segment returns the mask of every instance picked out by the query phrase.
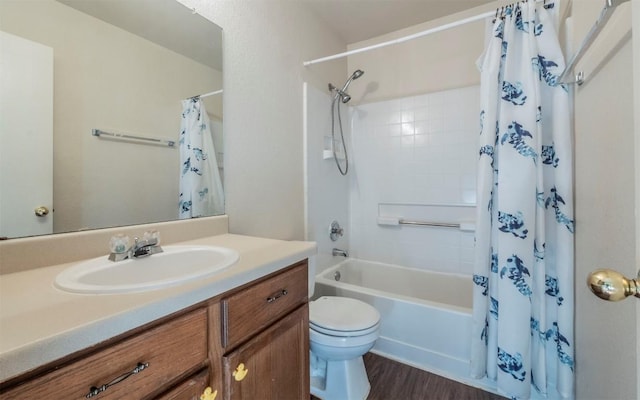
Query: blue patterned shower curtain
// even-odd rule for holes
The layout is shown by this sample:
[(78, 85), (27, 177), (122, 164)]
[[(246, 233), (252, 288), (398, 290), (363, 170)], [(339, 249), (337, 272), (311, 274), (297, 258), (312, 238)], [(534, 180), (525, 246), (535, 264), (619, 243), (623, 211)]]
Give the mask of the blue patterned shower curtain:
[(572, 150), (568, 88), (557, 81), (565, 66), (554, 25), (553, 4), (538, 5), (531, 0), (498, 9), (484, 54), (479, 61), (481, 73), (481, 100), (477, 212), (471, 373), (474, 378), (487, 377), (495, 381), (500, 392), (511, 398), (530, 398), (532, 384), (540, 393), (569, 398), (573, 397), (574, 371), (573, 311), (573, 237)]
[(179, 218), (182, 219), (205, 216), (224, 214), (224, 195), (210, 128), (210, 122), (203, 104), (199, 98), (193, 98), (182, 101), (183, 108), (179, 141), (181, 169), (179, 185)]

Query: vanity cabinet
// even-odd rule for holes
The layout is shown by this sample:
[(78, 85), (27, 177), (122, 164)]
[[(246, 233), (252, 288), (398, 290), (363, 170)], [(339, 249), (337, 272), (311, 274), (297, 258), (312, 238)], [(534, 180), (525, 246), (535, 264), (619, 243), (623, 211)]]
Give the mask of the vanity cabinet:
[(221, 300), (223, 333), (222, 342), (225, 353), (222, 360), (225, 394), (225, 400), (249, 399), (272, 400), (294, 400), (310, 398), (309, 389), (309, 347), (307, 262), (292, 267), (288, 270), (229, 296)]
[(209, 400), (261, 399), (296, 400), (309, 398), (309, 342), (308, 319), (307, 266), (306, 260), (273, 274), (215, 297), (177, 313), (76, 353), (0, 384), (0, 399), (132, 399), (199, 400), (208, 387)]
[[(207, 316), (206, 309), (202, 308), (176, 318), (104, 348), (99, 349), (66, 365), (52, 365), (48, 369), (52, 371), (32, 379), (6, 392), (0, 392), (0, 399), (80, 399), (88, 398), (105, 399), (140, 399), (153, 397), (195, 372), (207, 366)], [(99, 389), (104, 385), (109, 385), (103, 390)]]
[(309, 357), (308, 342), (309, 338), (308, 317), (308, 306), (304, 305), (224, 357), (224, 372), (226, 395), (225, 399), (296, 400), (310, 398), (309, 389)]

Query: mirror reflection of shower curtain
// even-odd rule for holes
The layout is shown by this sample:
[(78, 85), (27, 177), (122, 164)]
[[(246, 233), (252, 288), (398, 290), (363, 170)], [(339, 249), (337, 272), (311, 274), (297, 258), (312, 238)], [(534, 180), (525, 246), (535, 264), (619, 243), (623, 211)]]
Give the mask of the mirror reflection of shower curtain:
[(201, 99), (193, 98), (182, 101), (183, 108), (179, 144), (180, 156), (179, 207), (179, 218), (184, 219), (196, 217), (224, 214), (224, 195), (210, 127), (210, 122)]

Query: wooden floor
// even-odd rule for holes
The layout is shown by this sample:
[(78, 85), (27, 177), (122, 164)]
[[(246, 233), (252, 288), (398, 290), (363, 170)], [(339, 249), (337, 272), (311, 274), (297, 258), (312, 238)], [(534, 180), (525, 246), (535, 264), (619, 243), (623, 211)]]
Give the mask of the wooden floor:
[[(367, 400), (504, 400), (505, 398), (437, 375), (396, 362), (368, 352), (364, 357), (364, 361), (371, 386), (371, 390)], [(330, 400), (340, 400), (338, 399), (326, 399)]]

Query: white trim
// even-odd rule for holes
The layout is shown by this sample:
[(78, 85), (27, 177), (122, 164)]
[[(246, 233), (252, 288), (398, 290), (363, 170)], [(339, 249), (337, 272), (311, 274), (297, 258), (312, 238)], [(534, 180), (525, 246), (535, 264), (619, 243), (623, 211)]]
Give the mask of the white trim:
[[(640, 27), (640, 0), (633, 0), (631, 4), (631, 12), (633, 64), (632, 70), (633, 72), (632, 80), (634, 84), (634, 132), (635, 149), (634, 154), (635, 162), (635, 205), (636, 265), (632, 270), (635, 272), (640, 268), (640, 235)], [(639, 379), (636, 379), (636, 397), (640, 396), (640, 302), (636, 300), (636, 354), (636, 374)]]
[(303, 82), (303, 137), (303, 183), (304, 205), (304, 241), (310, 241), (309, 228), (309, 173), (308, 169), (309, 159), (309, 148), (308, 137), (309, 133), (308, 110), (308, 82)]

